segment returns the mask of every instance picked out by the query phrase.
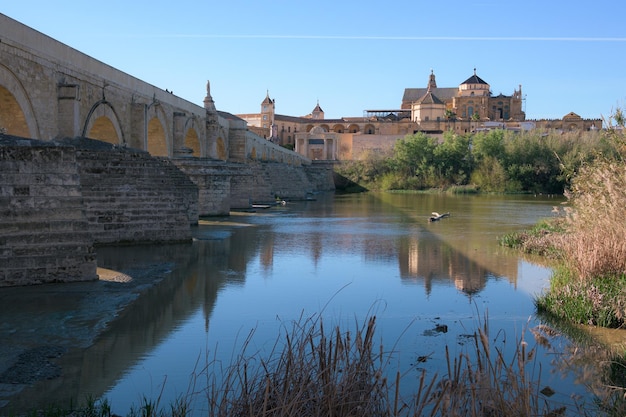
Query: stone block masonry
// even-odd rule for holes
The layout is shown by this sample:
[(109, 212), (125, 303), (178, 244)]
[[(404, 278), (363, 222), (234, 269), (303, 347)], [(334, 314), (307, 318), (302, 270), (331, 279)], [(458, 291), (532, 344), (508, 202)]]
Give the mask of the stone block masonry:
[(205, 158), (176, 158), (171, 160), (177, 167), (189, 177), (198, 188), (198, 216), (224, 216), (229, 215), (232, 201), (231, 196), (231, 177), (239, 172), (242, 168), (237, 164), (229, 163), (224, 161)]
[(80, 177), (77, 168), (75, 148), (52, 143), (9, 137), (0, 135), (0, 286), (28, 285), (50, 282), (64, 282), (96, 280), (96, 258), (93, 246), (93, 240), (83, 210)]
[(191, 241), (191, 224), (196, 224), (198, 220), (198, 187), (169, 160), (153, 158), (145, 151), (112, 145), (104, 142), (82, 138), (61, 140), (65, 144), (72, 145), (76, 150), (76, 159), (81, 182), (83, 206), (90, 233), (95, 245), (151, 243)]
[(198, 222), (198, 187), (170, 161), (152, 158), (147, 152), (124, 148), (88, 139), (71, 139), (49, 142), (0, 135), (0, 286), (30, 285), (44, 283), (98, 280), (95, 250), (96, 245), (191, 241), (191, 225)]
[(300, 200), (305, 199), (313, 193), (335, 190), (332, 174), (332, 164), (320, 165), (314, 164), (297, 166), (271, 162), (254, 162), (250, 161), (231, 175), (231, 207), (236, 208), (248, 207), (251, 202), (265, 203), (273, 201), (277, 198), (288, 200)]

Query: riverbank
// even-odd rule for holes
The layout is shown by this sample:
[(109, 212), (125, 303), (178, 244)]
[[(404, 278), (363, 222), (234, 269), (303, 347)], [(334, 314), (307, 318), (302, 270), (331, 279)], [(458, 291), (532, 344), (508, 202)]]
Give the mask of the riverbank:
[(143, 293), (159, 283), (168, 275), (170, 264), (155, 264), (150, 267), (132, 272), (132, 276), (121, 272), (98, 267), (99, 281), (6, 288), (0, 289), (0, 304), (2, 308), (2, 320), (0, 325), (0, 412), (4, 415), (11, 412), (14, 403), (28, 403), (28, 393), (35, 391), (39, 385), (56, 380), (64, 373), (63, 365), (64, 357), (75, 355), (77, 351), (87, 349), (119, 314)]

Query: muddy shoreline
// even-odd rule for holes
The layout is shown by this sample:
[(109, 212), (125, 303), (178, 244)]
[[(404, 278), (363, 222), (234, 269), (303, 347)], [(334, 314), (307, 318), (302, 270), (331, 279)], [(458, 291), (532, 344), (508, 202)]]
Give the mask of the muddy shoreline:
[(64, 357), (78, 350), (90, 348), (94, 342), (123, 311), (149, 289), (155, 286), (168, 276), (172, 264), (141, 265), (141, 269), (121, 272), (98, 267), (99, 280), (90, 282), (51, 284), (0, 289), (0, 384), (0, 414), (22, 411), (17, 403), (28, 402), (19, 398), (21, 394), (25, 397), (27, 391), (36, 389), (37, 384), (47, 381), (61, 380), (65, 370), (62, 365)]

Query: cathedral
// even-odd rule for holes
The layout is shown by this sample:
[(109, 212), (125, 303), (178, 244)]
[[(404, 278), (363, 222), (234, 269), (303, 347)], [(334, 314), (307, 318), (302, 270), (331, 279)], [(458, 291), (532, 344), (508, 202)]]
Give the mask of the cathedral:
[(474, 74), (457, 87), (447, 88), (438, 88), (433, 70), (431, 72), (427, 88), (406, 88), (400, 107), (411, 111), (411, 120), (418, 124), (425, 122), (450, 119), (483, 121), (520, 122), (525, 120), (525, 115), (523, 111), (521, 86), (510, 96), (500, 95), (492, 96), (489, 84), (479, 77), (474, 69)]
[(564, 131), (584, 131), (602, 128), (602, 119), (584, 119), (572, 112), (557, 120), (526, 120), (521, 84), (510, 96), (501, 94), (493, 97), (489, 84), (477, 75), (475, 68), (473, 74), (456, 87), (438, 87), (434, 71), (430, 73), (426, 86), (422, 88), (406, 88), (399, 109), (379, 110), (365, 110), (363, 116), (326, 119), (319, 101), (310, 114), (303, 116), (289, 116), (276, 113), (276, 102), (267, 94), (261, 105), (261, 113), (236, 115), (246, 121), (249, 129), (258, 135), (295, 151), (313, 160), (346, 160), (359, 159), (364, 152), (372, 151), (377, 152), (391, 149), (396, 140), (419, 131), (431, 135), (441, 135), (446, 131), (464, 134), (483, 130), (500, 129), (519, 131), (538, 129), (548, 129)]

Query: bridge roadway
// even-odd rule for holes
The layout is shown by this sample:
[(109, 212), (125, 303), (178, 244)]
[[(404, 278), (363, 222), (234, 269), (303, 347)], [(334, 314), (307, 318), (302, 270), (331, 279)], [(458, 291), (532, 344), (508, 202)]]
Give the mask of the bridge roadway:
[(200, 106), (134, 77), (80, 52), (5, 15), (0, 14), (0, 128), (7, 134), (34, 139), (47, 140), (62, 138), (87, 137), (147, 151), (154, 156), (174, 158), (191, 156), (233, 162), (245, 163), (250, 160), (269, 161), (296, 165), (310, 164), (310, 160), (296, 153), (276, 145), (248, 131), (246, 122), (236, 116), (217, 110), (210, 93), (210, 85), (207, 81), (204, 106)]

